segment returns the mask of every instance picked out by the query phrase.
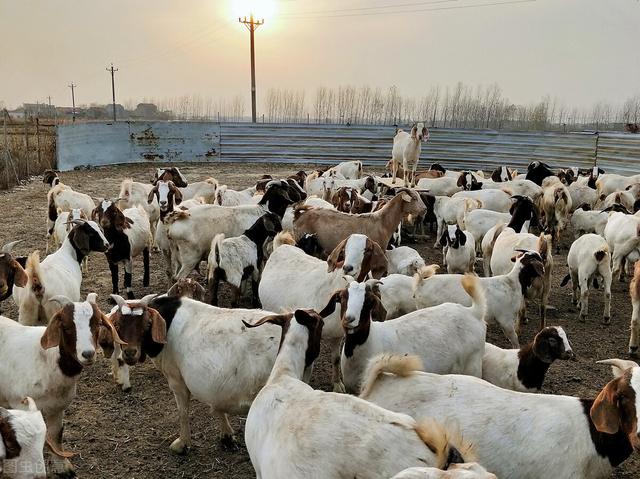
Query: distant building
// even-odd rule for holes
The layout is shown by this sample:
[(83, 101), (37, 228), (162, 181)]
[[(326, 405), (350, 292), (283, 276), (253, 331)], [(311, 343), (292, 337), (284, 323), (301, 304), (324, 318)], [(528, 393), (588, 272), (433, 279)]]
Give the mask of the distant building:
[(134, 117), (145, 118), (155, 118), (159, 116), (159, 112), (157, 106), (152, 103), (139, 103), (136, 108), (132, 113)]

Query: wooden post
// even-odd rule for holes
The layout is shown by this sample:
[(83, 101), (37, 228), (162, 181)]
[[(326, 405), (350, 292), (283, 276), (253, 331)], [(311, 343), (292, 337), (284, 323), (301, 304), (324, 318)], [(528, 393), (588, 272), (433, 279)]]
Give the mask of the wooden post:
[(30, 175), (29, 159), (30, 155), (29, 152), (28, 129), (28, 119), (27, 112), (25, 109), (24, 116), (24, 129), (25, 151), (25, 156), (26, 172), (28, 178)]
[(4, 147), (4, 164), (6, 176), (6, 189), (9, 189), (9, 179), (8, 150), (7, 123), (7, 115), (6, 110), (3, 110), (3, 125)]
[(41, 155), (40, 140), (39, 123), (39, 119), (40, 118), (36, 117), (36, 127), (37, 147), (37, 152), (38, 168), (41, 168)]

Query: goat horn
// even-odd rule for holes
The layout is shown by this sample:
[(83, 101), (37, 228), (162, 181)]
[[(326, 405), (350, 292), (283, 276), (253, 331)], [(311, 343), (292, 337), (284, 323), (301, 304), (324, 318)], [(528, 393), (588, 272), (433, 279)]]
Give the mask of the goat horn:
[(50, 302), (54, 302), (58, 303), (63, 309), (67, 304), (72, 304), (72, 301), (67, 297), (63, 295), (58, 295), (51, 297), (49, 300)]
[(22, 239), (20, 240), (18, 240), (10, 242), (6, 244), (2, 247), (1, 252), (6, 253), (11, 253), (15, 245), (23, 241)]
[(27, 410), (31, 412), (35, 412), (39, 410), (38, 409), (35, 402), (32, 398), (27, 396), (28, 397), (23, 398), (21, 402), (23, 405), (27, 406)]
[(53, 443), (47, 433), (46, 439), (45, 441), (47, 446), (53, 454), (59, 457), (64, 459), (68, 459), (72, 458), (78, 454), (70, 452), (64, 451), (60, 451)]
[(160, 296), (158, 294), (154, 293), (153, 293), (145, 296), (139, 300), (139, 303), (145, 306), (148, 306), (149, 302), (158, 296)]
[(115, 301), (119, 308), (123, 308), (122, 307), (127, 305), (126, 300), (121, 296), (117, 294), (111, 294), (110, 297)]

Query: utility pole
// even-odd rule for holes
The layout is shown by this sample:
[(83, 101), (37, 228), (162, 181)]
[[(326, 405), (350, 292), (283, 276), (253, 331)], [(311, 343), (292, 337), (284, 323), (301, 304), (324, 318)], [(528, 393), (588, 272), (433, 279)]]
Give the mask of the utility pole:
[(75, 103), (75, 99), (74, 90), (77, 85), (76, 86), (73, 82), (69, 85), (68, 85), (71, 90), (72, 96), (72, 122), (74, 122), (75, 124), (76, 116)]
[(238, 19), (240, 23), (244, 24), (250, 32), (250, 44), (251, 66), (251, 89), (252, 111), (252, 123), (256, 123), (256, 95), (255, 72), (255, 57), (254, 34), (255, 30), (260, 26), (264, 24), (264, 19), (259, 20), (255, 20), (253, 14), (251, 14), (248, 20), (246, 16)]
[(111, 73), (112, 92), (113, 112), (113, 121), (116, 122), (116, 107), (115, 92), (115, 88), (114, 75), (118, 70), (116, 67), (115, 69), (112, 62), (110, 68), (106, 68), (107, 71)]
[(51, 96), (46, 97), (48, 98), (48, 114), (51, 115), (52, 106), (51, 105)]

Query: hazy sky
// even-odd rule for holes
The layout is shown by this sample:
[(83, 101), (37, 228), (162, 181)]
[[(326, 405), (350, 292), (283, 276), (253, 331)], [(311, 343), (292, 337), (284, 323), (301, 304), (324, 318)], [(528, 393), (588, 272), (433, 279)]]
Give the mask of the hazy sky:
[[(640, 2), (636, 0), (539, 0), (521, 4), (468, 8), (451, 8), (508, 1), (496, 0), (272, 0), (274, 11), (257, 33), (257, 76), (259, 97), (269, 87), (315, 90), (316, 86), (361, 85), (385, 87), (396, 85), (402, 94), (419, 96), (435, 84), (446, 86), (462, 81), (469, 85), (498, 83), (513, 102), (529, 103), (548, 94), (571, 106), (586, 107), (600, 100), (615, 103), (640, 92)], [(241, 94), (249, 98), (249, 34), (237, 21), (238, 6), (249, 0), (0, 0), (0, 100), (13, 107), (25, 102), (45, 101), (49, 94), (56, 105), (70, 105), (69, 82), (77, 83), (76, 102), (110, 102), (110, 78), (105, 69), (111, 61), (117, 66), (117, 100), (198, 94), (216, 99)]]

